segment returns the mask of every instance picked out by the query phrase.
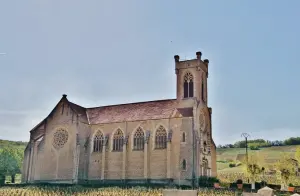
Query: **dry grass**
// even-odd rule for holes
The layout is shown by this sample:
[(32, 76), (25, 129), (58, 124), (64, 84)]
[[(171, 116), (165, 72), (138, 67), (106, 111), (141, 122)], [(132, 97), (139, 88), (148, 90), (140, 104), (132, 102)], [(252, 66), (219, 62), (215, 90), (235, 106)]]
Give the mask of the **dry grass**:
[[(158, 189), (136, 188), (129, 189), (113, 188), (98, 188), (98, 189), (78, 187), (68, 187), (64, 188), (52, 187), (36, 188), (38, 187), (15, 188), (11, 188), (5, 187), (7, 188), (0, 188), (0, 196), (16, 195), (27, 196), (61, 196), (65, 195), (84, 196), (162, 196), (162, 189)], [(219, 190), (214, 190), (205, 188), (198, 191), (198, 196), (212, 196), (216, 195), (221, 196), (232, 196), (236, 194), (232, 191), (224, 190), (225, 191)]]

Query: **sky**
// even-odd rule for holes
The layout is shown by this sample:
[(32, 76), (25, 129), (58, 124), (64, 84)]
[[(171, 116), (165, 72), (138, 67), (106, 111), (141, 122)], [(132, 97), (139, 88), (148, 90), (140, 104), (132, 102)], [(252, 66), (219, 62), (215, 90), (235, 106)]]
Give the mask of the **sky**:
[(300, 49), (299, 0), (280, 1), (276, 0), (232, 0), (228, 1), (192, 0), (179, 1), (173, 0), (153, 0), (149, 1), (131, 0), (124, 1), (98, 0), (81, 1), (77, 0), (29, 0), (25, 1), (7, 0), (0, 0), (0, 54), (0, 72), (0, 139), (28, 141), (30, 129), (45, 118), (61, 98), (63, 94), (67, 94), (69, 100), (85, 107), (174, 98), (176, 97), (176, 81), (174, 55), (178, 54), (183, 59), (194, 59), (196, 51), (202, 51), (202, 57), (210, 60), (208, 84), (208, 104), (212, 109), (212, 134), (216, 144), (231, 143), (241, 139), (241, 133), (246, 132), (254, 139), (282, 140), (291, 137), (299, 136), (300, 128), (300, 93), (299, 89), (300, 77), (299, 53)]

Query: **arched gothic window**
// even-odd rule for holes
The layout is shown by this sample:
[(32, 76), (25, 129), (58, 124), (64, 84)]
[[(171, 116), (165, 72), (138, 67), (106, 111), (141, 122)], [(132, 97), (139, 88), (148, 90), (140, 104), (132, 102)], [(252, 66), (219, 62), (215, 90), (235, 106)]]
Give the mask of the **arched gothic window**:
[(164, 127), (163, 126), (159, 126), (159, 127), (156, 132), (155, 139), (155, 148), (158, 149), (163, 149), (167, 148), (167, 133)]
[(97, 132), (94, 137), (93, 144), (93, 152), (102, 152), (102, 150), (104, 142), (104, 137), (102, 132), (101, 131), (97, 131)]
[(184, 77), (184, 98), (192, 97), (194, 96), (193, 93), (194, 89), (193, 84), (193, 75), (189, 72), (187, 72)]
[(121, 151), (123, 150), (124, 138), (123, 132), (119, 129), (114, 133), (113, 138), (113, 151)]
[(187, 166), (186, 161), (187, 160), (183, 159), (182, 164), (182, 170), (184, 170), (185, 171)]
[(133, 142), (134, 143), (133, 148), (135, 150), (143, 150), (144, 148), (144, 134), (143, 130), (139, 127), (136, 131), (134, 135)]
[(186, 135), (184, 131), (182, 134), (182, 142), (186, 142)]

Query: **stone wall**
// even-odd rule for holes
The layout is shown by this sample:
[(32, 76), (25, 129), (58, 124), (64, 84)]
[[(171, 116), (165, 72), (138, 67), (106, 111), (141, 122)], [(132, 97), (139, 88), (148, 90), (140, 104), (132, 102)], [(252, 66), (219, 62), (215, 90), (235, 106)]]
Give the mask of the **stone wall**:
[(212, 171), (211, 175), (215, 177), (217, 176), (217, 162), (216, 164), (217, 158), (216, 153), (216, 149), (215, 145), (212, 145), (211, 150), (211, 167)]
[(144, 177), (144, 151), (133, 151), (127, 150), (129, 151), (128, 155), (128, 159), (127, 165), (128, 163), (126, 170), (126, 175), (128, 179), (143, 179)]
[(24, 157), (22, 171), (22, 182), (25, 182), (23, 183), (27, 182), (28, 176), (29, 166), (30, 162), (29, 164), (30, 152), (30, 144), (28, 143), (26, 148), (24, 152)]
[(102, 159), (101, 153), (92, 153), (90, 159), (90, 164), (89, 175), (89, 179), (94, 180), (100, 180), (101, 178)]
[[(25, 175), (30, 176), (30, 182), (39, 181), (73, 181), (75, 176), (75, 159), (77, 155), (76, 145), (78, 129), (80, 129), (80, 117), (74, 112), (63, 101), (58, 104), (56, 108), (49, 117), (45, 120), (43, 125), (40, 126), (44, 129), (39, 129), (31, 133), (31, 140), (32, 146), (31, 148), (32, 152), (28, 157), (26, 153), (25, 160), (30, 158), (30, 165), (27, 166), (25, 162), (25, 170), (26, 172), (26, 166), (29, 171), (28, 175), (25, 172)], [(58, 147), (54, 145), (54, 136), (56, 131), (62, 129), (66, 131), (68, 136), (66, 142), (62, 144)], [(37, 140), (39, 136), (40, 140)]]
[[(80, 180), (84, 180), (88, 179), (89, 173), (89, 164), (97, 164), (95, 165), (100, 164), (101, 158), (95, 157), (90, 159), (90, 150), (88, 145), (89, 143), (89, 138), (91, 134), (91, 130), (90, 125), (84, 122), (80, 122), (78, 125), (77, 131), (78, 137), (77, 145), (79, 145), (79, 151), (77, 156), (79, 156), (78, 169), (78, 179)], [(95, 161), (96, 159), (96, 163)]]
[[(180, 167), (180, 149), (186, 147), (181, 144), (182, 130), (189, 132), (190, 127), (183, 127), (182, 126), (182, 118), (175, 118), (173, 119), (152, 120), (117, 123), (110, 123), (91, 126), (90, 150), (89, 179), (101, 179), (101, 174), (102, 170), (100, 168), (104, 167), (104, 179), (156, 179), (177, 178)], [(172, 142), (168, 142), (169, 149), (155, 149), (154, 143), (155, 139), (155, 130), (161, 125), (165, 128), (168, 133), (172, 128)], [(100, 130), (105, 135), (109, 135), (108, 145), (105, 154), (105, 162), (102, 166), (102, 156), (103, 152), (92, 152), (94, 134)], [(146, 135), (146, 131), (150, 131), (150, 137), (147, 145), (144, 150), (139, 151), (133, 150), (133, 139), (135, 131), (140, 127)], [(122, 147), (127, 149), (122, 152), (112, 152), (113, 134), (117, 129), (121, 129), (123, 131), (124, 137), (128, 136), (128, 144)], [(186, 145), (189, 145), (190, 140), (186, 140)], [(187, 122), (191, 122), (190, 118), (187, 118)], [(188, 134), (188, 138), (192, 135)], [(126, 157), (124, 157), (124, 153), (126, 153)], [(187, 126), (188, 123), (184, 124)], [(168, 160), (168, 155), (169, 157), (169, 163)]]

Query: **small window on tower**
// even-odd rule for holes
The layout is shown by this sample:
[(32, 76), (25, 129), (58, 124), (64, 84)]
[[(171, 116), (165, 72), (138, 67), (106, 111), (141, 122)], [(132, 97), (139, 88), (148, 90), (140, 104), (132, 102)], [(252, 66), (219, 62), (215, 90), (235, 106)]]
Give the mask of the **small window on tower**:
[(187, 72), (184, 77), (184, 98), (186, 98), (193, 97), (193, 93), (194, 89), (193, 84), (193, 75), (191, 73)]
[(182, 170), (185, 171), (187, 166), (186, 161), (187, 160), (183, 159), (182, 164)]
[(203, 143), (203, 148), (204, 152), (206, 152), (207, 146), (207, 142), (205, 140)]
[(186, 81), (184, 81), (184, 98), (188, 98), (189, 96), (188, 95), (189, 83)]
[(186, 135), (184, 131), (182, 134), (182, 140), (180, 141), (185, 142), (186, 142)]

